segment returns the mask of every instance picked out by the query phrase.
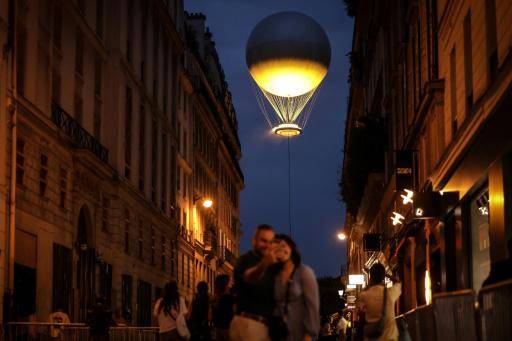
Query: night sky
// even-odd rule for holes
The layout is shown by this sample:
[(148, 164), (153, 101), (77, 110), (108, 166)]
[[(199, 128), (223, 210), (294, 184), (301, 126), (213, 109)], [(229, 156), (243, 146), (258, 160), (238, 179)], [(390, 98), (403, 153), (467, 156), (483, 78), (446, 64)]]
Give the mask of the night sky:
[(241, 164), (245, 177), (245, 188), (241, 195), (241, 219), (243, 233), (241, 251), (244, 252), (250, 248), (250, 240), (255, 226), (262, 223), (272, 224), (278, 232), (288, 233), (288, 181), (287, 140), (269, 134), (269, 127), (257, 104), (245, 62), (245, 44), (252, 30), (259, 21), (270, 14), (285, 10), (302, 12), (314, 18), (326, 31), (331, 43), (332, 51), (331, 67), (324, 82), (304, 133), (292, 140), (292, 233), (301, 250), (304, 263), (312, 266), (318, 276), (339, 274), (340, 263), (345, 263), (345, 245), (335, 238), (337, 231), (344, 226), (344, 208), (339, 199), (338, 179), (341, 168), (344, 125), (348, 93), (347, 78), (349, 67), (347, 54), (351, 48), (353, 20), (346, 16), (342, 0), (185, 0), (185, 9), (190, 12), (203, 12), (207, 17), (207, 24), (212, 32), (233, 98), (239, 121), (239, 133), (242, 145), (242, 157)]

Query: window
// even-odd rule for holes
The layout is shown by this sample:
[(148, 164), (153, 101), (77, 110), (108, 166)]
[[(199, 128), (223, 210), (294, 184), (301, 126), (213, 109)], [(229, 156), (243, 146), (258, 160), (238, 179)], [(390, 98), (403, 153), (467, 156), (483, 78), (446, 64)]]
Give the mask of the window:
[(17, 143), (16, 167), (16, 181), (17, 185), (23, 185), (25, 170), (25, 141), (19, 138), (18, 138), (16, 143)]
[(17, 81), (17, 90), (20, 94), (24, 94), (25, 87), (26, 59), (26, 52), (27, 32), (22, 20), (17, 20), (17, 24), (16, 43), (17, 48), (16, 55), (16, 69), (17, 73), (16, 77)]
[(144, 227), (142, 219), (139, 223), (139, 229), (138, 248), (138, 258), (141, 260), (143, 260), (143, 231)]
[(125, 220), (124, 229), (124, 251), (125, 253), (129, 254), (130, 246), (130, 213), (129, 209), (125, 206), (124, 215)]
[(145, 113), (145, 109), (144, 105), (140, 106), (139, 129), (139, 190), (144, 192), (145, 165)]
[(79, 27), (77, 27), (76, 30), (75, 51), (75, 72), (81, 76), (83, 76), (83, 66), (84, 54), (83, 47), (84, 49), (83, 42), (83, 37), (82, 32), (81, 32)]
[(498, 68), (497, 36), (496, 4), (496, 0), (485, 0), (485, 9), (486, 31), (487, 43), (488, 73), (488, 77), (489, 81), (494, 80), (497, 74)]
[(133, 32), (133, 0), (128, 0), (127, 3), (127, 13), (126, 40), (126, 57), (128, 61), (128, 62), (132, 62), (133, 46), (132, 42)]
[(140, 77), (143, 84), (145, 83), (145, 61), (147, 45), (146, 42), (147, 35), (148, 19), (148, 9), (147, 0), (141, 0), (140, 5), (141, 13), (142, 11), (140, 24), (141, 24), (140, 30), (141, 34), (141, 45), (140, 43), (141, 48), (140, 72)]
[(161, 163), (162, 171), (161, 175), (162, 179), (161, 190), (161, 210), (166, 213), (167, 207), (167, 186), (166, 188), (167, 179), (167, 136), (166, 134), (162, 134), (162, 154)]
[(471, 113), (473, 105), (473, 83), (472, 76), (473, 78), (472, 67), (472, 50), (471, 11), (468, 11), (463, 23), (464, 39), (464, 70), (466, 98), (466, 114), (467, 116)]
[(104, 1), (102, 0), (97, 0), (96, 3), (96, 32), (98, 36), (98, 37), (103, 38), (104, 18)]
[(95, 59), (94, 81), (94, 91), (95, 95), (101, 98), (102, 92), (102, 60), (101, 58), (98, 54)]
[(166, 270), (166, 240), (165, 236), (162, 236), (161, 241), (161, 270), (164, 271)]
[(125, 116), (125, 177), (130, 180), (131, 174), (131, 158), (132, 154), (131, 150), (132, 134), (131, 129), (132, 131), (132, 92), (131, 88), (127, 87), (126, 89)]
[(121, 309), (122, 317), (129, 323), (132, 319), (132, 291), (133, 287), (132, 276), (128, 275), (122, 275), (122, 279), (121, 288), (122, 292), (121, 303)]
[(103, 194), (102, 203), (103, 204), (102, 211), (102, 230), (104, 231), (108, 231), (108, 222), (109, 214), (110, 200), (104, 195)]
[(456, 82), (456, 57), (455, 46), (450, 53), (450, 96), (451, 117), (452, 127), (452, 137), (456, 133), (458, 128), (457, 119), (457, 105)]
[(182, 267), (181, 265), (182, 271), (182, 277), (181, 275), (182, 279), (182, 284), (185, 284), (185, 257), (184, 253), (181, 254), (182, 258), (181, 261)]
[(75, 81), (74, 107), (75, 119), (80, 124), (82, 124), (83, 118), (83, 108), (82, 89), (82, 85)]
[(191, 275), (190, 277), (191, 264), (191, 260), (188, 256), (187, 259), (187, 287), (190, 287), (190, 281)]
[(151, 229), (151, 255), (150, 259), (151, 261), (151, 265), (154, 265), (155, 263), (155, 247), (156, 241), (155, 230), (153, 226)]
[(94, 135), (97, 140), (101, 140), (101, 129), (102, 125), (101, 112), (102, 104), (101, 100), (100, 100), (96, 98), (94, 101), (94, 114), (93, 112), (94, 118), (93, 116), (94, 123), (93, 121), (94, 127)]
[(176, 183), (177, 191), (181, 192), (181, 167), (177, 166), (177, 172)]
[(164, 57), (163, 64), (164, 62), (163, 69), (164, 67), (163, 74), (163, 110), (166, 115), (167, 115), (168, 105), (168, 82), (169, 74), (168, 76), (169, 70), (168, 66), (169, 60), (168, 42), (166, 39), (164, 42)]
[(155, 14), (153, 25), (153, 82), (153, 100), (158, 107), (158, 76), (160, 72), (159, 67), (159, 37), (160, 25), (158, 21), (157, 15)]
[(158, 127), (157, 122), (154, 118), (152, 128), (152, 160), (152, 177), (151, 181), (152, 183), (151, 194), (152, 202), (157, 206), (157, 171), (158, 153), (157, 155), (158, 149)]
[(53, 26), (52, 37), (52, 41), (54, 45), (59, 51), (61, 47), (62, 25), (62, 8), (59, 3), (55, 3), (54, 7), (55, 11), (54, 10)]
[(47, 187), (48, 167), (48, 157), (46, 154), (42, 153), (40, 155), (40, 161), (39, 182), (39, 193), (41, 196), (45, 196)]
[(66, 207), (67, 187), (67, 183), (68, 173), (66, 169), (61, 167), (60, 170), (60, 196), (59, 205), (62, 209)]
[(55, 103), (60, 104), (61, 88), (61, 82), (60, 69), (59, 71), (60, 66), (59, 66), (57, 61), (55, 61), (55, 62), (52, 69), (52, 101)]
[(174, 276), (175, 272), (175, 256), (176, 252), (175, 247), (175, 242), (172, 242), (171, 240), (171, 255), (170, 264), (171, 270), (170, 268), (171, 276)]
[(489, 196), (488, 189), (485, 188), (477, 193), (477, 194), (470, 203), (471, 233), (472, 257), (471, 261), (472, 267), (472, 277), (473, 289), (478, 292), (483, 282), (489, 274), (491, 265), (490, 256), (489, 220)]
[(87, 0), (78, 0), (78, 7), (83, 16), (87, 15), (86, 14), (86, 6)]

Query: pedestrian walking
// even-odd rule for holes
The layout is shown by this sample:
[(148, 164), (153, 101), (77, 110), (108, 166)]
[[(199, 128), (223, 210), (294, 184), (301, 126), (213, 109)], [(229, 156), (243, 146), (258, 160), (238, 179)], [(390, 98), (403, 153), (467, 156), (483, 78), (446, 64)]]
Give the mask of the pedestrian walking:
[(370, 269), (370, 277), (369, 288), (361, 293), (358, 302), (358, 306), (365, 315), (364, 321), (365, 323), (363, 330), (365, 340), (380, 340), (393, 341), (398, 340), (399, 333), (395, 319), (395, 310), (394, 312), (395, 303), (401, 294), (401, 283), (397, 280), (391, 288), (386, 288), (384, 283), (385, 277), (385, 269), (382, 264), (376, 263)]
[(293, 341), (298, 340), (308, 341), (315, 339), (318, 335), (320, 328), (319, 297), (319, 292), (318, 285), (314, 271), (308, 266), (301, 262), (301, 256), (298, 248), (296, 244), (288, 235), (280, 234), (275, 237), (276, 247), (275, 252), (279, 271), (277, 275), (275, 283), (276, 315), (284, 320), (287, 328), (286, 335), (277, 336), (276, 339)]
[(89, 331), (90, 339), (96, 341), (109, 341), (109, 333), (110, 327), (114, 326), (115, 324), (112, 317), (112, 312), (107, 304), (106, 299), (100, 296), (96, 300), (96, 304), (88, 311), (87, 318), (87, 324), (89, 327)]
[(232, 341), (265, 341), (270, 340), (269, 333), (269, 320), (272, 316), (275, 307), (274, 294), (275, 273), (272, 268), (276, 261), (274, 253), (272, 249), (272, 241), (274, 238), (274, 231), (272, 227), (268, 225), (261, 225), (256, 228), (252, 241), (253, 249), (245, 254), (240, 256), (235, 267), (234, 274), (236, 310), (236, 314), (233, 319), (230, 326), (230, 336)]
[(179, 296), (178, 286), (176, 281), (173, 280), (165, 285), (163, 297), (157, 300), (155, 304), (153, 313), (157, 320), (159, 328), (160, 341), (174, 341), (183, 340), (177, 328), (183, 328), (183, 325), (178, 326), (181, 320), (188, 313), (184, 298)]
[(229, 341), (229, 327), (233, 317), (234, 311), (234, 297), (230, 289), (231, 278), (227, 275), (222, 274), (216, 277), (214, 285), (215, 289), (215, 296), (212, 305), (212, 319), (215, 330), (215, 341)]
[(197, 286), (197, 292), (192, 302), (189, 323), (191, 334), (191, 341), (206, 341), (211, 340), (210, 317), (210, 300), (208, 292), (208, 284), (202, 280)]

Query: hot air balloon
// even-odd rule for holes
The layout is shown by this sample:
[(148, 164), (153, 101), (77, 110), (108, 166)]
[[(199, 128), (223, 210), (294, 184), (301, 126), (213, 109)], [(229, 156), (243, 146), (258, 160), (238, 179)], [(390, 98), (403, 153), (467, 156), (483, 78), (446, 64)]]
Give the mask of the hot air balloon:
[[(250, 73), (256, 85), (258, 102), (262, 111), (275, 134), (291, 137), (301, 134), (306, 124), (320, 85), (327, 73), (330, 62), (331, 54), (330, 44), (326, 33), (317, 22), (305, 14), (287, 11), (270, 15), (259, 22), (250, 35), (246, 49), (246, 62)], [(267, 111), (264, 98), (267, 99), (274, 111)]]

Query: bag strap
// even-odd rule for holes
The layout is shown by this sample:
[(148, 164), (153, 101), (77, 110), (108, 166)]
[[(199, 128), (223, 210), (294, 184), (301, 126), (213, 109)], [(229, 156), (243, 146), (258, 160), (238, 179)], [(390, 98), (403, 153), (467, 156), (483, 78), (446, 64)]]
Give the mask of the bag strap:
[(287, 279), (287, 284), (285, 298), (284, 312), (284, 317), (286, 320), (288, 313), (288, 308), (290, 292), (291, 283), (293, 279), (296, 270), (296, 266), (294, 266), (294, 268), (288, 280)]
[(384, 291), (383, 300), (381, 316), (383, 316), (380, 318), (384, 319), (386, 315), (387, 296), (387, 289), (385, 283), (384, 286)]

